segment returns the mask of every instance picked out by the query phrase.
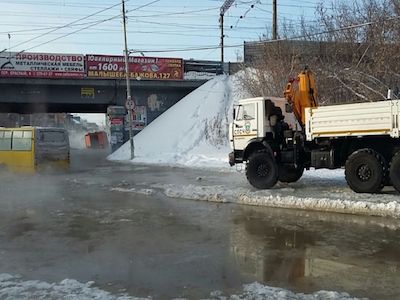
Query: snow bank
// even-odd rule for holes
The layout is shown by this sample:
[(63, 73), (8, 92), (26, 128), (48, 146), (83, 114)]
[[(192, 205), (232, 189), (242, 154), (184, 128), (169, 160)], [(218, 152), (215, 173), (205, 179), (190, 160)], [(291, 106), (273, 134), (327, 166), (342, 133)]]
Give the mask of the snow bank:
[(208, 80), (212, 79), (217, 75), (210, 73), (206, 72), (202, 72), (191, 71), (184, 73), (184, 79), (187, 80)]
[[(151, 297), (145, 298), (139, 298), (130, 296), (125, 294), (115, 295), (93, 286), (94, 282), (81, 283), (72, 279), (65, 279), (58, 283), (50, 283), (34, 280), (24, 281), (17, 276), (13, 276), (8, 274), (0, 274), (0, 299), (6, 300), (43, 299), (52, 300), (69, 299), (92, 300), (140, 300), (151, 299)], [(357, 300), (346, 293), (319, 291), (313, 294), (304, 294), (300, 293), (296, 294), (287, 290), (267, 286), (257, 283), (252, 284), (244, 285), (242, 294), (237, 295), (225, 296), (220, 291), (210, 292), (210, 299), (229, 299), (233, 300), (242, 299), (260, 299), (283, 300), (287, 299), (294, 300), (318, 300), (322, 299), (327, 300)]]
[(48, 300), (69, 299), (92, 300), (132, 300), (149, 299), (147, 298), (137, 298), (124, 295), (116, 296), (93, 286), (94, 282), (82, 283), (72, 279), (65, 279), (58, 283), (50, 283), (34, 280), (24, 281), (17, 276), (13, 276), (8, 274), (0, 274), (0, 299), (7, 300), (44, 299)]
[[(228, 140), (228, 125), (231, 118), (232, 104), (237, 93), (234, 89), (234, 76), (221, 75), (209, 81), (188, 95), (155, 120), (134, 138), (135, 148), (135, 155), (134, 162), (168, 165), (176, 165), (194, 167), (221, 168), (228, 168), (227, 156), (230, 151)], [(109, 157), (110, 160), (130, 160), (130, 155), (129, 141)]]
[(357, 194), (351, 191), (344, 178), (343, 170), (311, 170), (306, 171), (302, 179), (298, 183), (286, 184), (278, 183), (275, 188), (268, 190), (257, 190), (249, 186), (245, 179), (244, 173), (239, 175), (243, 177), (244, 185), (239, 185), (235, 184), (231, 185), (169, 184), (154, 184), (149, 187), (159, 190), (168, 197), (215, 202), (227, 202), (241, 204), (282, 208), (292, 208), (299, 209), (352, 214), (357, 214), (400, 218), (400, 199), (395, 191), (388, 191), (384, 194)]
[[(251, 283), (253, 284), (244, 285), (244, 292), (239, 295), (233, 295), (228, 298), (232, 300), (241, 299), (253, 299), (284, 300), (346, 300), (344, 299), (350, 300), (350, 299), (354, 300), (358, 299), (352, 297), (346, 293), (335, 292), (325, 291), (319, 291), (312, 294), (294, 293), (290, 291), (279, 288), (270, 287), (257, 283)], [(216, 299), (224, 299), (220, 297)]]

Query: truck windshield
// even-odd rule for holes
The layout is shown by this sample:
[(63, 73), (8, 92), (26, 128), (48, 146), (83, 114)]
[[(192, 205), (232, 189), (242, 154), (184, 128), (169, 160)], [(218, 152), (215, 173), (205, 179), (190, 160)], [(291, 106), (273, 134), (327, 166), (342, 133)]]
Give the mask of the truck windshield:
[(64, 132), (60, 131), (52, 131), (44, 130), (46, 131), (41, 131), (40, 136), (40, 141), (46, 143), (61, 143), (65, 141), (66, 135)]
[(255, 104), (253, 103), (250, 104), (240, 105), (238, 108), (236, 119), (237, 120), (239, 121), (244, 120), (250, 120), (255, 119)]

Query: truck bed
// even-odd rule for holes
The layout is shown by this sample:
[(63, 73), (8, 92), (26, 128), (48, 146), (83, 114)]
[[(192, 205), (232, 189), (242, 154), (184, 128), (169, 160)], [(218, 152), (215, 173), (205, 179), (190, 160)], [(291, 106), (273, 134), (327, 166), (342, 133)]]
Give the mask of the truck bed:
[(386, 101), (325, 106), (314, 108), (305, 108), (306, 138), (309, 141), (322, 137), (336, 137), (355, 136), (378, 135), (389, 135), (394, 138), (399, 138), (399, 126), (400, 100), (388, 100)]

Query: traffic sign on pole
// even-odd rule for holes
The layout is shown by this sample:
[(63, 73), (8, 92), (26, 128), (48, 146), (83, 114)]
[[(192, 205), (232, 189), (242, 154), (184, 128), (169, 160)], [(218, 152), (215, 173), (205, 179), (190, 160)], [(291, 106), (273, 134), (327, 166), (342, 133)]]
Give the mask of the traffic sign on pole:
[(125, 106), (127, 110), (134, 110), (135, 108), (135, 104), (134, 100), (128, 100), (125, 102)]

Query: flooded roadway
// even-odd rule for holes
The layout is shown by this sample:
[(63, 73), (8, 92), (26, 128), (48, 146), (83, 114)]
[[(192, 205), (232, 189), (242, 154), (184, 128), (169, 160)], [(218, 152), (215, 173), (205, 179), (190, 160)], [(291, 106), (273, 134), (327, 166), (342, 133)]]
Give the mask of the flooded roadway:
[(185, 183), (200, 184), (211, 181), (217, 184), (245, 185), (242, 176), (197, 170), (117, 164), (104, 161), (105, 153), (96, 151), (75, 151), (72, 156), (71, 172), (64, 174), (56, 173), (33, 176), (19, 176), (1, 173), (0, 200), (0, 273), (20, 274), (24, 280), (32, 279), (50, 282), (71, 278), (82, 282), (93, 281), (101, 288), (116, 294), (122, 292), (135, 296), (150, 296), (156, 299), (166, 299), (181, 297), (196, 299), (209, 296), (211, 291), (220, 290), (228, 294), (241, 291), (242, 284), (258, 281), (264, 284), (307, 293), (323, 289), (328, 290), (345, 291), (356, 297), (368, 297), (372, 299), (400, 299), (400, 221), (391, 219), (300, 211), (215, 203), (168, 198), (163, 193), (136, 194), (111, 191), (115, 186), (128, 188), (147, 183)]

